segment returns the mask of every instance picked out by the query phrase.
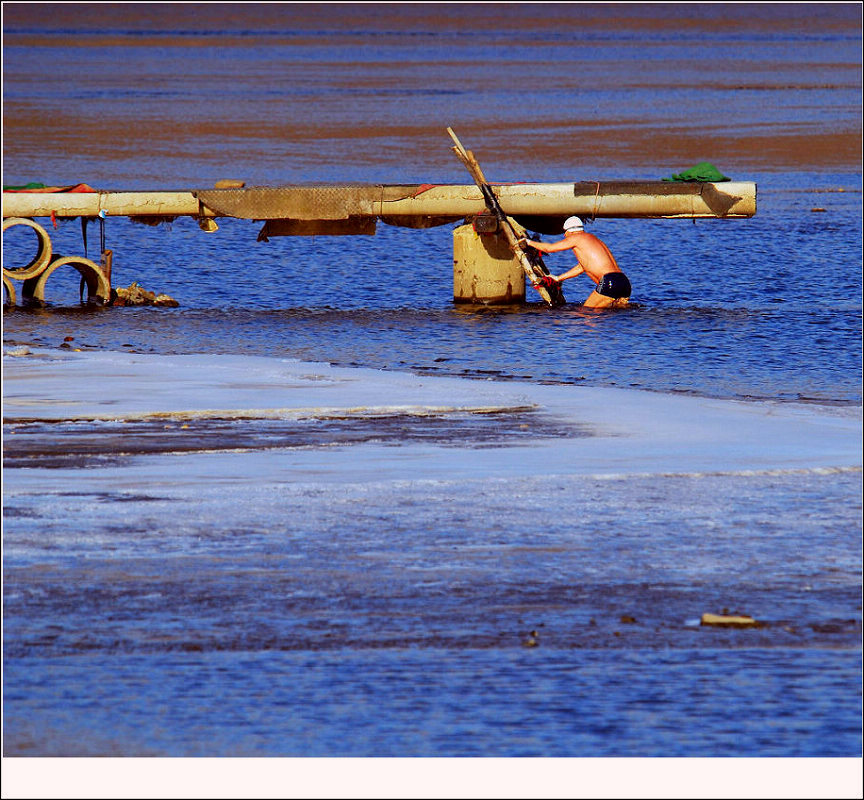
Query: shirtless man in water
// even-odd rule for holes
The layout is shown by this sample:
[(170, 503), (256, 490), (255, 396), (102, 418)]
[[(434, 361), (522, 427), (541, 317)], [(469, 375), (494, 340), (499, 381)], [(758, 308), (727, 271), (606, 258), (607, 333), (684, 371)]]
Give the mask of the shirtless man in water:
[(596, 308), (619, 308), (628, 305), (631, 289), (630, 282), (618, 265), (607, 246), (597, 237), (585, 231), (580, 217), (572, 216), (565, 221), (564, 228), (565, 238), (559, 242), (547, 243), (524, 239), (520, 241), (544, 253), (552, 253), (572, 250), (578, 261), (575, 267), (559, 275), (549, 275), (554, 280), (560, 282), (584, 273), (596, 284), (596, 288), (583, 303), (583, 307)]

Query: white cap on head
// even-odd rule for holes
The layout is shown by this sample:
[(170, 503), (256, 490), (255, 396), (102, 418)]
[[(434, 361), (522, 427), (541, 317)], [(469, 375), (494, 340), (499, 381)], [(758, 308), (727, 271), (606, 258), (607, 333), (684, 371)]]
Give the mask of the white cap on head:
[(565, 220), (563, 227), (564, 232), (575, 232), (584, 230), (583, 221), (577, 216), (572, 216)]

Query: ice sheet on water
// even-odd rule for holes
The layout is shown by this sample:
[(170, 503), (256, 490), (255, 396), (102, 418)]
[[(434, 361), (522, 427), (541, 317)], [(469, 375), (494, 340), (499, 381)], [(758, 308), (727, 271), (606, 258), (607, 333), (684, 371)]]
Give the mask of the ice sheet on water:
[(519, 388), (455, 379), (425, 378), (406, 373), (384, 373), (376, 370), (335, 368), (328, 364), (249, 356), (174, 355), (160, 356), (111, 352), (74, 352), (60, 356), (49, 351), (36, 351), (29, 357), (5, 358), (4, 418), (56, 420), (85, 419), (121, 420), (164, 417), (181, 418), (297, 418), (396, 413), (417, 415), (467, 410), (480, 412), (526, 408), (528, 403)]
[[(133, 353), (36, 351), (26, 356), (4, 358), (4, 421), (8, 424), (24, 420), (63, 423), (76, 420), (151, 421), (161, 426), (195, 420), (199, 430), (214, 420), (305, 420), (364, 420), (365, 435), (340, 439), (318, 434), (293, 449), (290, 442), (260, 458), (244, 457), (242, 470), (230, 468), (222, 461), (232, 455), (190, 455), (219, 447), (177, 448), (187, 454), (177, 477), (207, 479), (227, 468), (236, 482), (252, 482), (272, 477), (274, 464), (293, 480), (315, 473), (317, 480), (353, 481), (414, 479), (451, 480), (522, 475), (714, 474), (723, 472), (860, 468), (861, 410), (760, 402), (743, 402), (619, 389), (506, 383), (349, 368), (277, 358), (215, 355), (159, 356)], [(514, 447), (483, 449), (456, 424), (425, 440), (391, 431), (393, 420), (414, 417), (463, 419), (485, 414), (498, 416), (524, 435), (508, 437), (506, 426), (499, 431), (499, 443), (511, 441)], [(361, 443), (346, 458), (344, 446)], [(387, 425), (393, 441), (381, 443)]]

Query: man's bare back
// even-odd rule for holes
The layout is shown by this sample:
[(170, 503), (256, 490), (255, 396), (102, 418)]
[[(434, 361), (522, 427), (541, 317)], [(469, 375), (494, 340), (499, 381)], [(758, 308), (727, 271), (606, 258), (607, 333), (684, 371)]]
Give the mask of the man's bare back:
[(585, 273), (597, 287), (583, 303), (584, 307), (600, 308), (621, 307), (628, 304), (631, 289), (629, 281), (620, 268), (608, 247), (596, 236), (584, 231), (581, 220), (577, 217), (571, 217), (565, 223), (565, 239), (552, 243), (537, 242), (527, 239), (520, 240), (524, 243), (544, 253), (553, 253), (572, 250), (578, 261), (576, 266), (564, 273), (550, 276), (559, 282)]

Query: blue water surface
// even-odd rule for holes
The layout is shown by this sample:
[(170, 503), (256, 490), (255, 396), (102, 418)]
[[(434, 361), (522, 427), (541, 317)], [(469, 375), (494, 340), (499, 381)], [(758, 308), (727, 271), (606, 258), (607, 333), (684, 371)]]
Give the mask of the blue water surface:
[[(113, 283), (171, 294), (178, 308), (81, 308), (78, 273), (58, 271), (46, 286), (50, 307), (3, 309), (4, 350), (33, 348), (256, 355), (449, 376), (623, 388), (743, 400), (762, 414), (764, 401), (808, 403), (822, 413), (852, 413), (861, 403), (861, 169), (853, 145), (861, 121), (861, 34), (859, 9), (847, 4), (449, 5), (430, 16), (425, 4), (177, 4), (75, 5), (4, 5), (4, 184), (85, 182), (99, 189), (190, 189), (237, 177), (254, 186), (293, 183), (468, 183), (445, 132), (452, 125), (493, 181), (658, 180), (704, 159), (758, 188), (757, 214), (744, 220), (587, 220), (587, 229), (605, 240), (634, 285), (632, 308), (602, 314), (580, 308), (591, 287), (584, 278), (565, 283), (566, 307), (548, 310), (533, 294), (518, 308), (454, 306), (451, 225), (416, 231), (379, 224), (376, 237), (283, 237), (257, 243), (258, 222), (224, 219), (212, 235), (187, 218), (156, 228), (114, 218), (87, 227), (87, 254), (98, 259), (101, 232), (114, 255)], [(239, 453), (208, 481), (186, 483), (187, 454), (115, 451), (75, 464), (59, 439), (6, 424), (3, 437), (48, 451), (4, 469), (4, 756), (855, 757), (861, 756), (861, 480), (855, 469), (703, 476), (657, 475), (606, 480), (447, 481), (415, 473), (394, 485), (358, 481), (335, 488), (310, 469), (298, 475), (283, 467), (291, 451)], [(84, 254), (81, 221), (44, 221), (60, 254)], [(3, 233), (3, 267), (23, 266), (32, 256), (33, 236), (19, 227)], [(749, 612), (765, 625), (744, 630), (700, 627), (702, 612)], [(259, 458), (271, 459), (274, 475), (251, 489), (237, 479)], [(453, 436), (454, 453), (487, 443), (466, 427)], [(548, 259), (553, 273), (573, 266), (568, 255)], [(389, 432), (393, 464), (404, 446)], [(626, 450), (609, 454), (618, 473)]]

